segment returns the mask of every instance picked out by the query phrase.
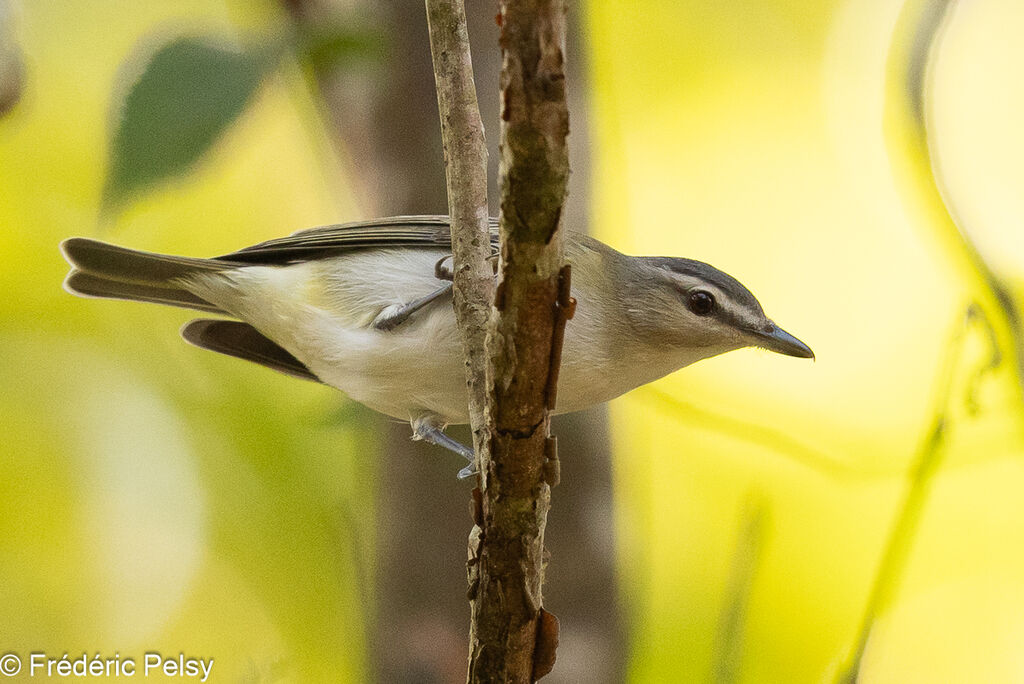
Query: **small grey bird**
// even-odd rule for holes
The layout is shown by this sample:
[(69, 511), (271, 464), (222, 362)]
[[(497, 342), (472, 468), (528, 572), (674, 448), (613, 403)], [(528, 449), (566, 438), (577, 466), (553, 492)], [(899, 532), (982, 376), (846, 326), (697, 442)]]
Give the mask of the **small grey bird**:
[[(451, 279), (443, 265), (450, 252), (449, 220), (441, 215), (388, 218), (315, 228), (209, 259), (169, 256), (132, 250), (87, 238), (69, 238), (60, 246), (72, 269), (64, 283), (65, 290), (80, 296), (152, 302), (193, 309), (238, 319), (196, 319), (183, 327), (183, 338), (196, 346), (254, 362), (293, 376), (327, 384), (379, 412), (411, 422), (414, 438), (444, 446), (472, 460), (472, 451), (442, 432), (448, 424), (468, 423), (468, 404), (461, 345), (450, 301)], [(571, 232), (566, 235), (566, 256), (572, 267), (572, 293), (577, 301), (576, 315), (566, 328), (559, 384), (557, 412), (573, 412), (604, 402), (702, 359), (747, 346), (757, 346), (789, 356), (813, 358), (812, 349), (768, 320), (756, 298), (736, 279), (704, 263), (684, 258), (627, 256), (590, 237)], [(492, 219), (492, 241), (496, 246), (496, 221)], [(470, 465), (460, 475), (472, 474)]]

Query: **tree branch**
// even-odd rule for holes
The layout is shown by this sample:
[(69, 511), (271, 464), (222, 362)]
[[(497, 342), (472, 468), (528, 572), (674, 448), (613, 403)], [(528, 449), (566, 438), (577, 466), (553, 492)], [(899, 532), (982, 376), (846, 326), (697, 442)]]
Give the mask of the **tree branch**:
[(564, 84), (565, 7), (563, 0), (502, 0), (499, 17), (503, 63), (501, 82), (501, 254), (498, 284), (487, 343), (493, 367), (493, 403), (489, 408), (490, 451), (482, 457), (476, 528), (470, 538), (470, 593), (472, 613), (469, 682), (532, 682), (552, 668), (557, 637), (557, 620), (542, 609), (544, 534), (550, 502), (550, 487), (557, 479), (557, 457), (554, 439), (549, 436), (549, 412), (553, 408), (564, 325), (573, 312), (560, 228), (569, 172), (567, 148), (568, 118)]
[(492, 273), (485, 260), (490, 251), (486, 202), (486, 155), (473, 82), (464, 10), (461, 0), (426, 0), (445, 154), (453, 249), (456, 313), (466, 348), (471, 417), (480, 472), (469, 551), (471, 617), (469, 682), (531, 682), (551, 671), (557, 639), (557, 619), (542, 609), (543, 544), (551, 487), (558, 480), (556, 444), (549, 434), (549, 412), (554, 406), (564, 326), (573, 308), (560, 228), (569, 171), (566, 143), (568, 116), (564, 86), (564, 0), (503, 0), (499, 17), (503, 63), (501, 86), (502, 110), (501, 209), (499, 281), (490, 315)]
[(485, 340), (494, 287), (492, 270), (486, 261), (491, 252), (487, 194), (487, 151), (473, 77), (467, 26), (463, 0), (425, 0), (443, 140), (453, 256), (454, 294), (455, 313), (464, 344), (471, 425), (478, 466), (488, 445), (486, 417), (488, 392)]

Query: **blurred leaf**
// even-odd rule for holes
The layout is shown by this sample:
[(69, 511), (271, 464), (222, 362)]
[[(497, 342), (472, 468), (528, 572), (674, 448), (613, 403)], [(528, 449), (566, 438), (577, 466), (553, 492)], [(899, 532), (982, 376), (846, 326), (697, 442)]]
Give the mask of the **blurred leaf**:
[(343, 62), (359, 59), (377, 61), (382, 59), (386, 40), (384, 34), (375, 28), (334, 26), (327, 29), (312, 27), (308, 29), (300, 36), (296, 50), (301, 55), (316, 69), (329, 68)]
[(24, 87), (25, 70), (21, 50), (14, 34), (10, 6), (6, 0), (0, 0), (0, 116), (4, 116), (11, 111), (20, 100)]
[(0, 51), (0, 117), (8, 114), (20, 100), (24, 89), (24, 80), (25, 70), (21, 55), (15, 46), (4, 46)]
[(766, 504), (760, 501), (748, 501), (742, 520), (742, 524), (735, 547), (725, 595), (726, 599), (719, 623), (714, 655), (713, 678), (716, 684), (729, 684), (740, 681), (740, 667), (743, 656), (744, 630), (754, 578), (763, 551)]
[(109, 147), (110, 163), (103, 198), (104, 211), (115, 209), (131, 196), (157, 183), (187, 171), (241, 113), (265, 76), (277, 64), (278, 49), (231, 49), (204, 38), (178, 37), (160, 47), (144, 66), (141, 75), (126, 91), (124, 100), (116, 105), (120, 114), (115, 123)]

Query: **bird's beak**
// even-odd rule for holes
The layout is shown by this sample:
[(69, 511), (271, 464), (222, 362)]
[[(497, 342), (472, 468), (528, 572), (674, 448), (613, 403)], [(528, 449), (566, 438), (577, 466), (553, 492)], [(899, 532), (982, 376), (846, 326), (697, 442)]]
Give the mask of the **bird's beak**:
[(814, 353), (809, 346), (770, 321), (769, 324), (764, 330), (756, 331), (755, 335), (758, 341), (758, 345), (770, 350), (782, 354), (802, 358), (815, 358)]

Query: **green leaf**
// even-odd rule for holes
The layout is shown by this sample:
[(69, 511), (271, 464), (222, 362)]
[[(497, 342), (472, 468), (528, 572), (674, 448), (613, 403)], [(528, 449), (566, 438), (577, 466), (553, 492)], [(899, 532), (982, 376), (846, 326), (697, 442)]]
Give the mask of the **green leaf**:
[(317, 26), (306, 29), (298, 34), (295, 47), (296, 53), (305, 59), (314, 69), (327, 69), (337, 65), (360, 61), (374, 63), (381, 63), (385, 58), (386, 41), (385, 36), (376, 28), (357, 25), (351, 26), (335, 26), (328, 27)]
[(267, 73), (276, 66), (279, 50), (231, 48), (207, 38), (179, 37), (161, 46), (145, 63), (139, 78), (126, 89), (123, 99), (115, 105), (119, 114), (114, 123), (109, 146), (110, 163), (103, 198), (104, 211), (116, 210), (128, 199), (158, 183), (188, 171), (242, 112)]

